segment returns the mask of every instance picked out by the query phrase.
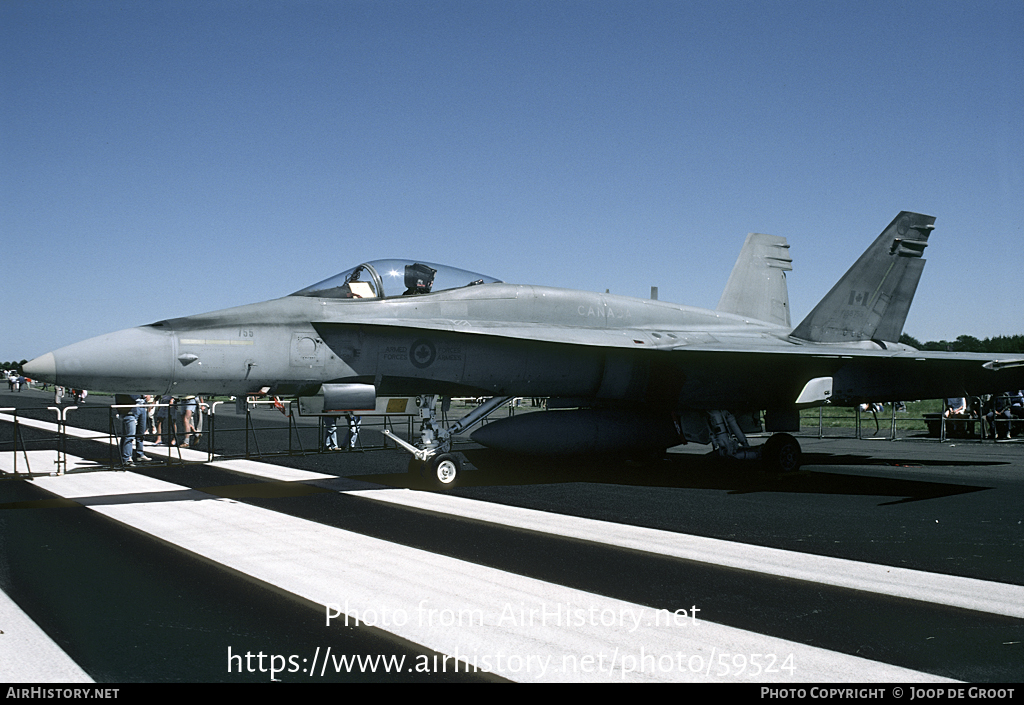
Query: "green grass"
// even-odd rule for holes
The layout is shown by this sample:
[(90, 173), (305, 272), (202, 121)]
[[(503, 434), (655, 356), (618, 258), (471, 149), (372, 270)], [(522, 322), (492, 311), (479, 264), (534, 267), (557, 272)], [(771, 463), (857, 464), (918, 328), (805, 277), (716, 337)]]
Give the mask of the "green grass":
[[(897, 411), (896, 416), (897, 428), (902, 431), (927, 431), (927, 426), (922, 416), (927, 413), (941, 413), (944, 409), (942, 400), (924, 400), (905, 403), (907, 412)], [(822, 424), (823, 428), (856, 428), (856, 407), (823, 406), (821, 410)], [(819, 410), (815, 408), (801, 411), (801, 429), (806, 430), (817, 427), (819, 418)], [(892, 420), (892, 404), (886, 404), (881, 412), (877, 413), (879, 425), (883, 432), (889, 428)], [(861, 429), (874, 432), (874, 418), (870, 412), (861, 412)]]

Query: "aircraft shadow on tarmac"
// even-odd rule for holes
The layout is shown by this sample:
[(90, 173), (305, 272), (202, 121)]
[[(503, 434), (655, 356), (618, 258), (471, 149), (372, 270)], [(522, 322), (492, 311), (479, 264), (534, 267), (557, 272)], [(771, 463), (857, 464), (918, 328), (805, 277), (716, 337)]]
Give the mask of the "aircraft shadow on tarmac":
[[(893, 497), (895, 501), (883, 502), (879, 506), (947, 497), (991, 489), (984, 486), (804, 470), (781, 475), (765, 472), (759, 466), (706, 455), (679, 455), (651, 462), (612, 461), (605, 459), (557, 459), (513, 456), (486, 449), (463, 450), (467, 462), (459, 480), (459, 487), (481, 487), (581, 483), (595, 483), (683, 489), (712, 489), (734, 494), (768, 492)], [(822, 465), (876, 465), (900, 467), (1004, 464), (953, 461), (879, 460), (865, 456), (820, 454), (804, 455), (805, 466)], [(351, 475), (347, 478), (398, 488), (421, 490), (433, 489), (428, 480), (413, 472), (367, 475)]]

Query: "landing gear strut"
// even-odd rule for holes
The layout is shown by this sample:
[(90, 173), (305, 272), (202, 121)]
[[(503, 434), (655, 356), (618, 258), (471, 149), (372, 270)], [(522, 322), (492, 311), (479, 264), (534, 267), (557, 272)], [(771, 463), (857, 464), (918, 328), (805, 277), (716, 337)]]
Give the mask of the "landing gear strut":
[(801, 450), (798, 441), (789, 433), (775, 433), (761, 446), (750, 446), (733, 414), (727, 410), (708, 411), (708, 424), (712, 443), (718, 455), (743, 460), (760, 460), (767, 471), (775, 473), (795, 472), (801, 465)]
[(452, 425), (442, 429), (438, 423), (436, 397), (431, 395), (417, 399), (422, 421), (420, 439), (417, 445), (410, 444), (388, 430), (382, 432), (414, 456), (409, 465), (409, 473), (420, 472), (429, 478), (432, 485), (444, 489), (454, 487), (462, 470), (461, 457), (450, 452), (452, 437), (481, 421), (506, 403), (511, 397), (493, 397)]

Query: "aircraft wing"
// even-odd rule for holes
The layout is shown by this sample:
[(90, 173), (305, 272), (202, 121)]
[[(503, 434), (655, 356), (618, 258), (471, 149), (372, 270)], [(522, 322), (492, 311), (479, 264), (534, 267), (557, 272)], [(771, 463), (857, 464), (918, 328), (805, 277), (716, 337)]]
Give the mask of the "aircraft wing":
[(793, 339), (754, 325), (749, 333), (734, 328), (726, 331), (652, 330), (641, 328), (602, 328), (541, 324), (468, 321), (445, 319), (389, 319), (384, 323), (320, 321), (311, 324), (327, 340), (333, 332), (361, 329), (389, 335), (402, 329), (417, 334), (431, 332), (472, 336), (485, 336), (521, 340), (605, 348), (734, 354), (742, 353), (804, 357), (891, 359), (895, 358), (955, 362), (969, 362), (994, 370), (1024, 366), (1024, 358), (1017, 354), (1001, 354), (922, 351), (883, 347), (872, 341), (859, 341), (849, 344), (816, 343)]

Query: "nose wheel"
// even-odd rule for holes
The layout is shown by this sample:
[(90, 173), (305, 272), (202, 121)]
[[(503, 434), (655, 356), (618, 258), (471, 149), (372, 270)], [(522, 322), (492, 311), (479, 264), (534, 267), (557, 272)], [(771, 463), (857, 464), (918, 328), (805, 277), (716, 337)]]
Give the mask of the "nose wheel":
[(414, 458), (410, 461), (408, 469), (410, 474), (419, 474), (428, 481), (430, 485), (437, 489), (449, 489), (456, 486), (462, 469), (462, 461), (458, 455), (451, 453), (441, 453), (422, 462)]
[(458, 456), (448, 453), (437, 455), (426, 463), (427, 470), (432, 481), (442, 488), (447, 488), (455, 485), (462, 468), (462, 463)]

